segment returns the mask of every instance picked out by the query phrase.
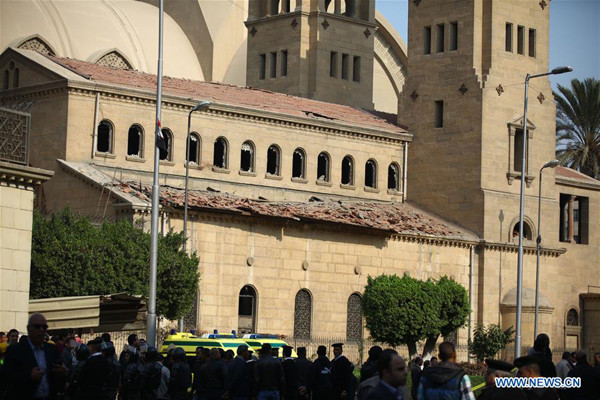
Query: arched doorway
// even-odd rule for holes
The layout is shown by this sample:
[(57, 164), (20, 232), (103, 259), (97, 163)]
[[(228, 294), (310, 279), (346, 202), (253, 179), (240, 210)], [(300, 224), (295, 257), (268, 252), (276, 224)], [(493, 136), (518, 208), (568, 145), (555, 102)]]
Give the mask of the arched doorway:
[(242, 334), (255, 332), (256, 328), (257, 306), (257, 294), (255, 289), (251, 285), (246, 285), (241, 289), (239, 294), (238, 321), (238, 333)]

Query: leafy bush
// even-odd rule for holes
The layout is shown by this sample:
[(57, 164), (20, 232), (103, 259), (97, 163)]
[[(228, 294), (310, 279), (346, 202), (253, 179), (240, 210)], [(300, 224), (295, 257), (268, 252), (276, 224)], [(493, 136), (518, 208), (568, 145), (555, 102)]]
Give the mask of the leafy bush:
[[(99, 226), (94, 226), (88, 218), (77, 216), (68, 208), (53, 214), (46, 219), (38, 212), (34, 212), (32, 242), (30, 297), (35, 299), (40, 298), (111, 294), (121, 292), (148, 297), (149, 273), (150, 235), (125, 220), (114, 223), (105, 222)], [(198, 257), (193, 253), (190, 257), (180, 249), (183, 243), (183, 234), (170, 232), (163, 236), (159, 236), (158, 248), (157, 303), (157, 314), (170, 319), (177, 319), (190, 310), (198, 287)]]
[(486, 327), (478, 323), (473, 331), (473, 339), (469, 341), (468, 345), (470, 354), (476, 358), (478, 362), (481, 362), (485, 359), (494, 357), (498, 352), (506, 347), (509, 343), (513, 342), (514, 328), (510, 327), (506, 330), (502, 330), (499, 324), (491, 324)]

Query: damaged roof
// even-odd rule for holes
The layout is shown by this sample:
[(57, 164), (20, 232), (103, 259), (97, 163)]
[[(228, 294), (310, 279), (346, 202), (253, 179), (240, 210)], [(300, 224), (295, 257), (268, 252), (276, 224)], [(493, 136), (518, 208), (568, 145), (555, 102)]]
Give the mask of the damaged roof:
[[(164, 76), (163, 81), (163, 94), (211, 101), (218, 104), (242, 107), (254, 110), (260, 110), (290, 116), (306, 118), (317, 121), (326, 121), (343, 123), (349, 125), (405, 135), (408, 129), (391, 122), (394, 119), (389, 116), (384, 117), (368, 111), (348, 106), (308, 99), (270, 91), (227, 84), (175, 78)], [(133, 70), (120, 69), (68, 58), (45, 55), (50, 60), (89, 81), (114, 85), (152, 92), (156, 92), (157, 76)]]

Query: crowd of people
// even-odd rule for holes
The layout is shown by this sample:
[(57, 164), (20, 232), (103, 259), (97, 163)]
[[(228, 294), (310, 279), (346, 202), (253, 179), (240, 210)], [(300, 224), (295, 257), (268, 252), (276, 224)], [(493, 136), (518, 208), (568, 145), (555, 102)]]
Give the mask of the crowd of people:
[[(284, 346), (281, 353), (266, 342), (255, 355), (247, 345), (242, 344), (236, 350), (196, 347), (195, 357), (188, 357), (182, 347), (171, 347), (164, 356), (135, 334), (129, 335), (127, 347), (118, 355), (109, 334), (104, 334), (86, 343), (77, 340), (72, 331), (60, 331), (52, 341), (47, 340), (48, 323), (42, 314), (34, 314), (29, 317), (26, 335), (19, 336), (19, 331), (12, 330), (6, 335), (0, 332), (0, 352), (3, 362), (0, 366), (0, 400), (88, 400), (311, 400), (431, 400), (444, 399), (475, 400), (469, 376), (456, 362), (456, 351), (452, 343), (444, 342), (439, 345), (437, 357), (424, 361), (419, 356), (411, 362), (410, 371), (413, 385), (407, 387), (408, 364), (395, 350), (373, 346), (358, 375), (354, 373), (354, 365), (343, 355), (343, 343), (333, 344), (333, 359), (327, 357), (327, 347), (319, 345), (315, 361), (308, 360), (305, 347), (296, 348), (297, 358), (292, 358), (292, 347)], [(556, 366), (552, 363), (548, 337), (541, 334), (529, 355), (518, 359), (512, 364), (497, 360), (487, 360), (486, 386), (478, 399), (543, 400), (565, 399), (600, 400), (600, 353), (596, 354), (595, 369), (588, 364), (585, 353), (566, 353)], [(582, 388), (568, 390), (500, 388), (495, 386), (495, 377), (510, 377), (516, 368), (518, 377), (581, 377)]]

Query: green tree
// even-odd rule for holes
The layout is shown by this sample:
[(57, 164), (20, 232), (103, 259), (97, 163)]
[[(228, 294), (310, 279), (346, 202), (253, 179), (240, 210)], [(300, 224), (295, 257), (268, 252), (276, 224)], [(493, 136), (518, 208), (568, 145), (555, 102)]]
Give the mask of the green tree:
[(498, 352), (506, 347), (509, 343), (513, 342), (513, 338), (514, 330), (511, 325), (506, 331), (502, 329), (499, 324), (491, 324), (487, 326), (478, 323), (473, 331), (473, 339), (469, 341), (468, 345), (470, 354), (476, 358), (478, 362), (484, 361), (484, 359), (494, 357)]
[(440, 302), (435, 294), (436, 290), (435, 285), (432, 281), (423, 281), (412, 278), (407, 275), (400, 277), (396, 275), (381, 275), (375, 278), (369, 277), (364, 291), (362, 304), (367, 328), (374, 340), (394, 346), (407, 344), (411, 358), (416, 352), (416, 343), (430, 336), (439, 335), (440, 320), (439, 313)]
[(587, 78), (583, 82), (577, 79), (571, 80), (571, 89), (558, 84), (558, 92), (553, 93), (557, 104), (556, 130), (557, 144), (557, 156), (562, 165), (578, 170), (583, 173), (597, 179), (600, 177), (600, 80), (593, 78)]
[[(123, 219), (115, 223), (105, 222), (98, 226), (94, 225), (88, 218), (77, 216), (68, 208), (44, 218), (38, 211), (34, 215), (33, 221), (30, 296), (34, 298), (41, 298), (108, 294), (123, 292), (148, 297), (150, 235)], [(198, 287), (198, 257), (193, 253), (190, 257), (182, 251), (183, 237), (181, 233), (168, 232), (166, 236), (159, 236), (158, 250), (157, 303), (157, 314), (170, 319), (177, 319), (190, 310)]]

